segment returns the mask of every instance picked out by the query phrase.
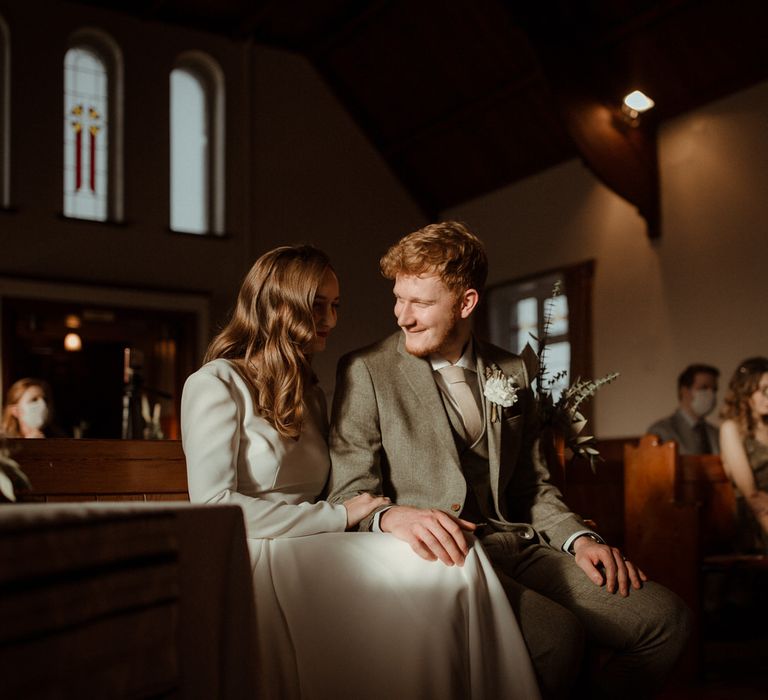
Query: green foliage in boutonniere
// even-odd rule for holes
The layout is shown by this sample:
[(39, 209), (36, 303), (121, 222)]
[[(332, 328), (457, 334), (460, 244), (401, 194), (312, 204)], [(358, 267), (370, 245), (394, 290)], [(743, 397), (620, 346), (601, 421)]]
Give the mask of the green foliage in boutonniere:
[[(583, 434), (588, 419), (579, 411), (581, 405), (595, 394), (600, 387), (614, 381), (620, 374), (610, 373), (596, 380), (583, 380), (579, 378), (572, 384), (563, 390), (557, 400), (553, 400), (552, 389), (567, 374), (563, 372), (550, 376), (546, 367), (546, 357), (548, 332), (551, 321), (551, 310), (552, 304), (551, 300), (545, 306), (543, 329), (543, 337), (539, 340), (539, 350), (536, 354), (528, 344), (523, 352), (523, 356), (534, 357), (538, 365), (535, 394), (537, 427), (539, 432), (551, 431), (553, 435), (563, 437), (566, 446), (574, 456), (578, 455), (588, 460), (594, 472), (596, 461), (600, 459), (599, 451), (595, 447), (596, 440), (593, 435)], [(553, 287), (552, 299), (561, 294), (560, 282)]]
[(493, 423), (499, 420), (499, 409), (511, 407), (518, 399), (517, 394), (519, 387), (517, 380), (517, 374), (510, 377), (504, 374), (503, 372), (497, 365), (493, 364), (485, 369), (485, 375), (486, 381), (484, 390), (484, 394), (491, 404), (491, 422)]

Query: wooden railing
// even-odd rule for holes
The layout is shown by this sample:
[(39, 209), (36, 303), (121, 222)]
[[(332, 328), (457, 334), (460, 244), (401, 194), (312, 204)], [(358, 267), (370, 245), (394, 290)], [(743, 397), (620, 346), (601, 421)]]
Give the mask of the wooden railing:
[[(185, 460), (180, 440), (151, 441), (135, 440), (56, 439), (38, 440), (11, 439), (8, 445), (14, 457), (30, 479), (33, 488), (30, 492), (20, 494), (20, 500), (28, 502), (188, 500)], [(563, 492), (566, 502), (574, 511), (595, 522), (602, 535), (612, 544), (621, 545), (624, 539), (624, 481), (623, 468), (624, 444), (637, 442), (632, 437), (598, 441), (598, 447), (603, 459), (597, 463), (593, 471), (585, 460), (572, 460), (553, 474), (553, 479)]]
[(112, 501), (188, 501), (186, 466), (180, 440), (150, 441), (136, 440), (12, 439), (7, 442), (12, 455), (31, 481), (32, 491), (19, 494), (20, 501), (29, 502)]

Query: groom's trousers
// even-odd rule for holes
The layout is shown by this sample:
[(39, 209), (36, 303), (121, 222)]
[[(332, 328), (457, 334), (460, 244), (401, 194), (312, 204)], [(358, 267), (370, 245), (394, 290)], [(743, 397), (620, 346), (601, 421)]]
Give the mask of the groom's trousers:
[(495, 533), (481, 540), (495, 567), (518, 619), (545, 698), (569, 697), (582, 667), (585, 644), (607, 650), (608, 659), (589, 681), (591, 697), (619, 698), (652, 697), (665, 681), (687, 642), (690, 628), (690, 613), (677, 595), (658, 584), (646, 582), (640, 590), (631, 589), (628, 597), (606, 591), (605, 586), (596, 586), (576, 564), (573, 556), (543, 545), (533, 544), (519, 551), (515, 537), (505, 533)]

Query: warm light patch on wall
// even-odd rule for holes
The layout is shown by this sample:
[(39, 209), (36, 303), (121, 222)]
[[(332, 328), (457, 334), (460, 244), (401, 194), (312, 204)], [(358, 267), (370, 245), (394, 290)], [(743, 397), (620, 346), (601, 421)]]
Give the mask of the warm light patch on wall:
[(64, 346), (65, 350), (72, 352), (76, 352), (82, 350), (82, 341), (80, 336), (76, 333), (67, 333), (64, 339)]

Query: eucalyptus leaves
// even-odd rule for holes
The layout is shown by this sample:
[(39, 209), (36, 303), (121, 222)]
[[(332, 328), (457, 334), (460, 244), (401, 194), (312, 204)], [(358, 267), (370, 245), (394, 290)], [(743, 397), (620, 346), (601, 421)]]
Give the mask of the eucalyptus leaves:
[[(582, 403), (593, 396), (599, 388), (614, 381), (620, 374), (610, 373), (598, 379), (578, 380), (563, 390), (556, 401), (552, 398), (552, 389), (564, 376), (566, 372), (556, 373), (550, 377), (546, 365), (547, 335), (551, 321), (551, 303), (545, 303), (545, 312), (542, 339), (535, 338), (539, 343), (538, 354), (527, 345), (522, 355), (534, 356), (538, 366), (536, 377), (536, 393), (537, 417), (539, 430), (550, 429), (554, 433), (563, 437), (567, 448), (574, 454), (587, 459), (594, 472), (596, 461), (601, 457), (595, 446), (596, 440), (594, 435), (582, 434), (588, 420), (579, 410)], [(552, 299), (562, 293), (559, 280), (553, 287)]]
[(611, 383), (618, 377), (618, 373), (611, 373), (596, 380), (578, 380), (563, 391), (556, 402), (552, 401), (551, 394), (539, 399), (540, 414), (543, 425), (550, 427), (565, 438), (565, 444), (573, 453), (587, 459), (594, 471), (595, 462), (599, 457), (599, 451), (594, 447), (595, 439), (594, 435), (581, 434), (587, 424), (587, 420), (579, 410), (580, 403), (593, 396), (601, 386)]

